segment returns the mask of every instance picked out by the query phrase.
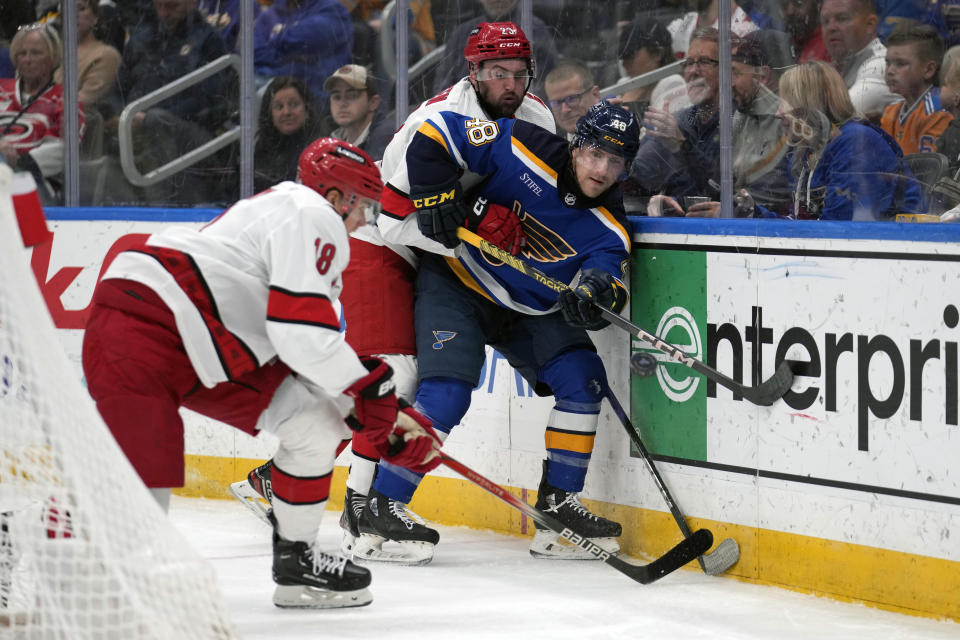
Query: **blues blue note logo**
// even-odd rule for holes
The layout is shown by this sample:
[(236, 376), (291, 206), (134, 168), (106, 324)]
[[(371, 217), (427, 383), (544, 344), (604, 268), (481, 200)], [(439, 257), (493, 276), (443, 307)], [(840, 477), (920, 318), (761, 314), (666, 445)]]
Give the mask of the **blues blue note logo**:
[(435, 350), (441, 350), (443, 347), (443, 343), (452, 339), (457, 335), (458, 332), (438, 330), (434, 330), (433, 332), (436, 342), (431, 346)]

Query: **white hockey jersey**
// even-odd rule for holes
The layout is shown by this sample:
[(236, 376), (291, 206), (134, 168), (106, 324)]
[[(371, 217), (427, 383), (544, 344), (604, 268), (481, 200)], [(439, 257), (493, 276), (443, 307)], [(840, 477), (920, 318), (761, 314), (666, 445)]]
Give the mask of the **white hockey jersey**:
[(305, 186), (286, 181), (237, 204), (202, 229), (175, 227), (150, 236), (144, 247), (120, 253), (103, 277), (140, 281), (154, 290), (175, 315), (177, 327), (192, 364), (204, 386), (212, 387), (277, 358), (334, 397), (368, 372), (344, 339), (340, 302), (341, 274), (349, 262), (349, 242), (343, 219), (322, 196)]
[[(390, 243), (419, 247), (431, 252), (452, 255), (453, 251), (436, 242), (425, 237), (420, 233), (415, 216), (409, 215), (414, 209), (408, 198), (410, 188), (406, 162), (406, 150), (420, 125), (430, 117), (441, 112), (448, 111), (486, 120), (492, 119), (482, 108), (468, 77), (464, 77), (458, 82), (422, 104), (408, 116), (402, 127), (396, 132), (385, 150), (381, 164), (381, 172), (385, 185), (381, 200), (382, 214), (378, 217), (377, 224), (384, 239)], [(535, 124), (551, 132), (557, 129), (552, 113), (539, 97), (527, 92), (514, 117)], [(474, 186), (482, 180), (482, 176), (468, 172), (461, 177), (460, 182), (465, 189)]]

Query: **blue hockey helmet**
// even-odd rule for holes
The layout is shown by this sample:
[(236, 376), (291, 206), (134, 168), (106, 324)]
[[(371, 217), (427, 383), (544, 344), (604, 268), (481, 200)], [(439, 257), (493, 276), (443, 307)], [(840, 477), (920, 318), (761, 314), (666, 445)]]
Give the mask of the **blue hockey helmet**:
[(591, 145), (623, 158), (629, 167), (639, 148), (640, 126), (636, 117), (629, 109), (604, 100), (592, 106), (578, 121), (573, 146), (578, 148), (584, 145)]

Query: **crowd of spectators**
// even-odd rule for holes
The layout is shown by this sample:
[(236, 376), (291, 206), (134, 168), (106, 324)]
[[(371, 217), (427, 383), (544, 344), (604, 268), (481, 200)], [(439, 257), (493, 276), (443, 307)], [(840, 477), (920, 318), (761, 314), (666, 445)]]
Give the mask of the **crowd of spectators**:
[[(848, 120), (892, 141), (897, 165), (867, 156), (875, 172), (896, 173), (900, 183), (918, 183), (910, 168), (911, 155), (939, 152), (948, 158), (950, 177), (960, 169), (960, 49), (949, 49), (960, 40), (955, 3), (881, 0), (730, 0), (732, 43), (733, 174), (738, 214), (810, 217), (824, 206), (799, 208), (798, 178), (812, 176), (848, 123), (794, 111), (815, 108), (788, 104), (781, 93), (785, 73), (798, 65), (821, 60), (841, 78), (852, 107)], [(537, 71), (529, 90), (551, 107), (558, 133), (571, 135), (578, 118), (601, 99), (612, 99), (632, 109), (644, 125), (638, 158), (623, 188), (630, 202), (652, 215), (716, 215), (719, 211), (720, 44), (717, 30), (721, 0), (618, 0), (614, 2), (533, 0), (531, 34)], [(239, 196), (239, 144), (230, 144), (144, 186), (132, 185), (120, 163), (120, 145), (131, 145), (137, 171), (144, 175), (169, 170), (175, 161), (239, 125), (239, 78), (231, 67), (121, 118), (129, 104), (239, 49), (240, 0), (71, 0), (76, 6), (81, 159), (107, 175), (96, 194), (80, 189), (88, 204), (210, 205), (228, 202)], [(258, 92), (254, 166), (255, 189), (293, 177), (297, 153), (314, 138), (329, 134), (353, 142), (378, 158), (394, 130), (394, 70), (384, 68), (383, 30), (396, 31), (396, 19), (383, 21), (387, 0), (252, 0), (255, 86)], [(63, 170), (63, 110), (59, 4), (56, 0), (6, 0), (0, 12), (0, 144), (6, 161), (43, 179), (49, 201), (58, 200)], [(469, 31), (481, 21), (522, 21), (520, 0), (410, 0), (408, 16), (411, 64), (441, 47), (426, 73), (428, 95), (411, 94), (411, 107), (466, 75), (462, 52)], [(677, 61), (683, 70), (607, 95), (601, 88), (649, 73)], [(913, 201), (899, 196), (894, 202), (914, 207)], [(849, 215), (866, 216), (854, 203)], [(895, 211), (874, 211), (878, 220)], [(931, 185), (920, 184), (923, 197)]]

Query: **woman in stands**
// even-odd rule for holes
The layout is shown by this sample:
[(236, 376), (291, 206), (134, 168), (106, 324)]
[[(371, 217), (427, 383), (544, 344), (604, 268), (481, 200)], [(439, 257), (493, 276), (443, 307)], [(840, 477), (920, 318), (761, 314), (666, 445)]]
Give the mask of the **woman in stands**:
[(262, 99), (258, 119), (254, 160), (254, 190), (259, 192), (279, 182), (295, 179), (299, 155), (307, 145), (317, 138), (325, 135), (319, 112), (313, 103), (313, 98), (301, 80), (291, 76), (283, 76), (272, 79)]
[[(112, 89), (121, 61), (121, 56), (118, 50), (112, 46), (101, 41), (94, 32), (99, 19), (99, 0), (76, 0), (77, 14), (77, 36), (78, 40), (77, 63), (78, 98), (81, 104), (88, 108), (94, 105)], [(62, 82), (62, 68), (58, 68), (55, 73), (55, 82)]]
[[(20, 28), (11, 40), (10, 53), (16, 72), (16, 78), (0, 79), (0, 150), (6, 162), (16, 170), (32, 172), (39, 185), (48, 185), (63, 173), (63, 144), (62, 135), (63, 99), (62, 86), (55, 81), (54, 72), (60, 64), (62, 49), (56, 30), (42, 23), (34, 23)], [(81, 108), (79, 115), (81, 133), (83, 126), (83, 112)], [(48, 192), (44, 199), (51, 200)]]
[[(809, 61), (787, 71), (780, 80), (781, 105), (778, 115), (786, 130), (789, 144), (794, 147), (791, 160), (791, 171), (794, 182), (793, 217), (842, 220), (885, 220), (900, 212), (922, 212), (924, 205), (921, 189), (902, 160), (902, 152), (894, 139), (855, 111), (843, 79), (830, 64), (819, 61)], [(757, 213), (769, 218), (776, 215), (757, 205)]]

